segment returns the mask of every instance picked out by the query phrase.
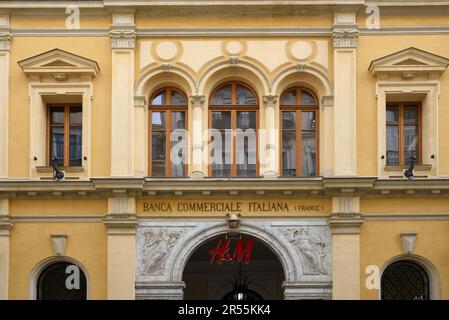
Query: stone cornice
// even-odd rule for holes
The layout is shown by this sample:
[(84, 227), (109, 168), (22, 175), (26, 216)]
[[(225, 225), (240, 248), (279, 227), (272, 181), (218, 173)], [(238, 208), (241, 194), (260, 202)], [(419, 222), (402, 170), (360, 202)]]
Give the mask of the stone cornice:
[(136, 31), (134, 25), (112, 25), (109, 32), (109, 36), (111, 40), (111, 45), (112, 49), (135, 49), (136, 37)]
[(217, 195), (230, 198), (256, 196), (261, 192), (267, 197), (339, 197), (357, 196), (376, 197), (447, 197), (449, 193), (449, 178), (431, 179), (378, 179), (374, 177), (347, 177), (285, 178), (279, 177), (275, 179), (253, 178), (233, 178), (229, 179), (211, 178), (207, 177), (203, 179), (183, 178), (112, 178), (95, 178), (85, 181), (59, 181), (61, 182), (22, 179), (24, 180), (0, 180), (0, 198), (41, 199), (105, 199), (109, 197), (155, 197), (201, 197), (205, 195)]

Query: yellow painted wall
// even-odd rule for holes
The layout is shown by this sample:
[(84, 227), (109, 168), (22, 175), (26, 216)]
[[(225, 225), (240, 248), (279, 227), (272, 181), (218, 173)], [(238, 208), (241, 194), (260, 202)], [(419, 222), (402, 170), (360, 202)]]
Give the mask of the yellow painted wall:
[(29, 171), (29, 139), (30, 129), (28, 86), (28, 79), (16, 62), (43, 53), (52, 49), (57, 48), (97, 61), (100, 71), (93, 80), (93, 86), (92, 115), (91, 138), (91, 166), (92, 176), (106, 176), (110, 174), (111, 117), (111, 58), (110, 39), (106, 37), (15, 37), (11, 43), (10, 64), (10, 109), (9, 120), (10, 124), (9, 147), (9, 177), (29, 177)]
[[(369, 73), (368, 69), (371, 61), (410, 47), (416, 47), (434, 54), (449, 58), (449, 46), (445, 45), (449, 42), (449, 35), (433, 35), (413, 36), (410, 35), (406, 36), (360, 36), (357, 51), (357, 171), (360, 176), (377, 176), (377, 116), (376, 85), (376, 78)], [(439, 171), (440, 175), (449, 175), (449, 140), (446, 138), (449, 134), (449, 117), (445, 116), (449, 113), (449, 93), (443, 89), (449, 87), (449, 73), (445, 72), (440, 78), (441, 92), (439, 103)]]
[(360, 211), (365, 214), (369, 213), (376, 214), (402, 213), (403, 214), (436, 214), (449, 213), (449, 198), (410, 198), (398, 197), (396, 198), (366, 198), (360, 200)]
[[(66, 28), (66, 19), (58, 17), (54, 18), (50, 17), (42, 18), (35, 18), (28, 16), (26, 17), (14, 17), (11, 21), (11, 28), (31, 28), (35, 27), (44, 28)], [(80, 28), (108, 28), (111, 24), (113, 20), (109, 17), (83, 17), (83, 13), (81, 10), (80, 17)], [(66, 15), (69, 17), (69, 14)]]
[(418, 232), (415, 248), (415, 254), (425, 258), (433, 264), (439, 272), (441, 293), (440, 294), (440, 299), (449, 299), (449, 249), (447, 244), (449, 243), (449, 221), (410, 221), (384, 222), (365, 222), (361, 228), (360, 246), (361, 258), (360, 273), (361, 299), (378, 299), (379, 295), (378, 290), (368, 290), (365, 285), (367, 274), (365, 274), (366, 267), (370, 265), (376, 265), (381, 269), (387, 261), (396, 256), (402, 254), (402, 248), (400, 236), (400, 232)]
[(46, 258), (53, 256), (50, 235), (55, 234), (65, 234), (68, 236), (65, 254), (70, 257), (78, 261), (86, 268), (88, 275), (91, 299), (105, 299), (107, 290), (107, 259), (106, 261), (107, 252), (106, 229), (103, 223), (75, 223), (16, 223), (11, 232), (10, 253), (10, 274), (9, 281), (10, 285), (9, 294), (10, 299), (28, 299), (28, 293), (29, 287), (28, 282), (33, 268)]
[(107, 211), (107, 200), (73, 200), (51, 199), (44, 200), (10, 200), (10, 210), (11, 216), (32, 215), (104, 215)]

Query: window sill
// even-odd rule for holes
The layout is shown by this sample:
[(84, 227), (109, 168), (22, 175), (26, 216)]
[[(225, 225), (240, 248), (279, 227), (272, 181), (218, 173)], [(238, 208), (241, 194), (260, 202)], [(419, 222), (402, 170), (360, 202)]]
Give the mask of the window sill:
[[(404, 165), (400, 165), (398, 166), (385, 166), (384, 169), (385, 171), (392, 172), (401, 172), (409, 168), (409, 166)], [(432, 169), (432, 165), (430, 164), (420, 164), (414, 166), (414, 171), (418, 171), (427, 172), (431, 170)]]
[[(59, 169), (64, 172), (69, 173), (84, 173), (84, 167), (80, 166), (75, 166), (71, 167), (60, 167)], [(53, 168), (50, 166), (36, 166), (36, 172), (40, 174), (43, 173), (53, 173)]]

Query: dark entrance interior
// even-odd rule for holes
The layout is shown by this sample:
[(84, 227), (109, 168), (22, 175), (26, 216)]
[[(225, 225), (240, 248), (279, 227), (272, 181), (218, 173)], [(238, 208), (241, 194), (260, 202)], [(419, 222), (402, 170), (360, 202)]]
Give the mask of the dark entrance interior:
[[(222, 246), (227, 236), (223, 235), (210, 240), (198, 248), (189, 259), (184, 270), (183, 279), (187, 285), (184, 291), (184, 299), (189, 300), (201, 299), (214, 300), (257, 300), (261, 299), (266, 300), (279, 300), (283, 298), (283, 292), (281, 285), (284, 280), (284, 276), (282, 266), (275, 254), (264, 244), (260, 241), (251, 237), (245, 236), (241, 236), (244, 245), (247, 245), (250, 238), (254, 240), (250, 257), (249, 264), (244, 263), (245, 251), (242, 262), (236, 261), (228, 261), (222, 260), (222, 264), (217, 264), (218, 256), (216, 256), (212, 264), (210, 263), (211, 255), (210, 251), (216, 249), (220, 239)], [(232, 255), (237, 244), (237, 239), (230, 239), (229, 248), (229, 253)]]

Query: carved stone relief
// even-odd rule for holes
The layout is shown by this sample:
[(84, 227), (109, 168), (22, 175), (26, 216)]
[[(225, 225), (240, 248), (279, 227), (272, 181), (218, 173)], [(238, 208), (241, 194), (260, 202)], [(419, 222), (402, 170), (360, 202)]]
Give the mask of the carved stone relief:
[(300, 254), (302, 270), (304, 275), (329, 275), (331, 272), (331, 255), (330, 236), (325, 228), (321, 228), (301, 226), (302, 227), (286, 228), (281, 230), (281, 232), (293, 246), (297, 248)]

